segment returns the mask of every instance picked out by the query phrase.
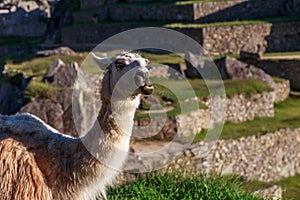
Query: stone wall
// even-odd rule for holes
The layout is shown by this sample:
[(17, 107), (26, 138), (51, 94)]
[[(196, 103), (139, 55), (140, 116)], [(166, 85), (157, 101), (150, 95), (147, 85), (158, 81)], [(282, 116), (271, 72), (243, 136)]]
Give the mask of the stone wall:
[(275, 83), (274, 91), (275, 93), (275, 101), (276, 103), (281, 102), (287, 99), (290, 93), (290, 81), (288, 80), (283, 80), (285, 81)]
[[(149, 119), (136, 119), (133, 130), (133, 136), (139, 136), (141, 132), (146, 133), (141, 137), (151, 137), (157, 139), (173, 139), (176, 135), (180, 137), (188, 137), (200, 132), (204, 129), (207, 129), (215, 124), (225, 121), (237, 123), (252, 120), (256, 117), (274, 117), (274, 108), (275, 92), (264, 92), (260, 94), (255, 94), (248, 98), (243, 95), (236, 95), (231, 98), (220, 97), (212, 101), (208, 100), (206, 103), (209, 109), (200, 109), (178, 115), (174, 117), (156, 117)], [(225, 112), (226, 116), (222, 116), (219, 114), (224, 112), (219, 112), (215, 114), (211, 114), (211, 107), (215, 108), (225, 103)]]
[(226, 100), (227, 105), (226, 108), (226, 116), (225, 120), (230, 122), (237, 123), (244, 122), (249, 120), (253, 120), (256, 117), (274, 117), (274, 107), (275, 93), (273, 92), (264, 92), (260, 94), (253, 94), (250, 98), (246, 98), (244, 95), (240, 94), (236, 95), (233, 97)]
[(140, 6), (133, 6), (129, 4), (130, 5), (116, 6), (111, 6), (110, 9), (110, 19), (113, 21), (169, 21), (190, 21), (190, 22), (194, 21), (193, 10), (193, 4), (180, 5), (170, 4), (163, 5), (159, 6), (154, 5)]
[[(193, 5), (194, 9), (194, 19), (201, 23), (208, 22), (224, 21), (228, 21), (230, 17), (231, 18), (235, 16), (235, 21), (238, 17), (234, 13), (226, 12), (227, 16), (218, 17), (219, 14), (225, 9), (225, 10), (230, 8), (243, 2), (248, 1), (246, 0), (236, 0), (234, 1), (215, 1), (210, 2), (196, 3)], [(212, 15), (215, 14), (214, 16)]]
[[(127, 4), (117, 5), (119, 4), (110, 4), (118, 1), (116, 0), (112, 1), (100, 0), (93, 1), (81, 0), (81, 9), (90, 9), (90, 16), (92, 16), (105, 8), (108, 12), (105, 20), (109, 19), (113, 21), (137, 21), (141, 20), (158, 21), (172, 21), (195, 22), (206, 23), (224, 21), (249, 20), (278, 16), (283, 15), (281, 14), (287, 15), (292, 12), (291, 9), (286, 13), (285, 10), (286, 0), (279, 0), (275, 1), (269, 0), (252, 0), (250, 1), (244, 0), (205, 2), (191, 3), (176, 4), (173, 2), (162, 2), (162, 1), (154, 3), (149, 1), (131, 0), (127, 1)], [(77, 20), (76, 14), (81, 15), (80, 12), (76, 12), (74, 16)], [(90, 18), (85, 15), (86, 19)]]
[[(293, 51), (300, 50), (299, 41), (300, 43), (300, 22), (288, 22), (284, 23), (275, 23), (273, 24), (267, 23), (232, 25), (226, 25), (199, 27), (192, 27), (172, 28), (172, 29), (183, 33), (194, 39), (203, 46), (207, 53), (212, 55), (238, 54), (242, 51), (253, 53), (262, 53), (266, 51), (277, 51), (281, 49), (283, 51)], [(126, 30), (138, 27), (140, 25), (134, 23), (130, 25), (125, 23), (125, 24), (106, 25), (96, 24), (90, 24), (76, 25), (68, 27), (64, 27), (62, 30), (62, 43), (66, 44), (79, 43), (93, 43), (98, 44), (107, 38), (111, 36)], [(90, 16), (91, 21), (98, 20)], [(87, 30), (85, 32), (79, 31), (83, 29)], [(96, 16), (101, 18), (100, 14)], [(80, 15), (78, 20), (81, 19)]]
[(252, 179), (264, 181), (272, 181), (293, 176), (300, 172), (300, 128), (296, 129), (285, 129), (273, 132), (260, 136), (250, 136), (237, 139), (223, 140), (218, 140), (206, 156), (206, 154), (209, 144), (205, 142), (195, 144), (188, 149), (183, 156), (173, 163), (173, 167), (180, 169), (187, 169), (196, 171), (205, 174), (217, 173), (226, 174), (237, 174)]
[(237, 54), (239, 54), (241, 50), (254, 53), (263, 52), (263, 48), (266, 46), (266, 42), (265, 37), (269, 35), (271, 30), (271, 24), (267, 23), (259, 23), (261, 24), (237, 25), (231, 25), (213, 26), (203, 27), (203, 41), (202, 43), (205, 50), (211, 55)]
[(283, 195), (281, 194), (283, 194), (283, 190), (281, 186), (275, 185), (264, 189), (263, 189), (256, 191), (253, 193), (254, 195), (264, 199), (277, 200), (281, 200)]
[(108, 14), (109, 10), (107, 7), (103, 6), (102, 6), (95, 9), (91, 9), (78, 12), (73, 13), (73, 21), (75, 24), (86, 23), (96, 23), (107, 20), (108, 18)]
[(80, 0), (80, 8), (82, 9), (86, 9), (96, 7), (102, 5), (104, 5), (104, 2), (106, 1), (102, 0)]
[(135, 21), (156, 21), (160, 22), (165, 21), (163, 22), (174, 21), (181, 21), (190, 22), (194, 21), (193, 10), (193, 4), (181, 5), (170, 4), (156, 5), (152, 5), (152, 4), (144, 6), (145, 5), (124, 4), (122, 5), (114, 4), (112, 5), (102, 6), (95, 8), (95, 6), (91, 7), (91, 9), (87, 10), (80, 11), (73, 14), (74, 23), (85, 23), (93, 21), (96, 16), (97, 20), (95, 21), (107, 21), (107, 20), (116, 22)]
[(47, 24), (43, 22), (40, 21), (40, 12), (38, 9), (30, 12), (27, 12), (21, 9), (19, 9), (15, 12), (14, 12), (6, 14), (1, 14), (0, 25), (0, 36), (6, 36), (13, 35), (30, 37), (43, 36), (45, 33), (47, 28)]
[[(79, 43), (84, 44), (91, 43), (95, 44), (95, 46), (104, 40), (110, 37), (123, 31), (125, 31), (135, 27), (137, 26), (132, 26), (120, 25), (112, 26), (96, 24), (87, 24), (83, 25), (80, 25), (65, 27), (62, 30), (62, 43), (65, 44), (74, 44)], [(76, 48), (75, 46), (74, 50), (78, 49), (78, 47)], [(84, 30), (86, 31), (81, 31)]]
[(275, 0), (277, 1), (269, 0), (238, 0), (234, 1), (224, 1), (210, 2), (200, 3), (194, 4), (194, 17), (198, 22), (203, 23), (215, 22), (224, 21), (249, 20), (266, 18), (279, 16), (283, 14), (288, 14), (283, 11), (285, 11), (284, 7), (286, 3), (286, 0)]
[[(170, 149), (167, 151), (162, 150), (156, 151), (166, 144), (157, 144), (153, 151), (155, 151), (157, 156), (150, 158), (139, 159), (139, 163), (130, 157), (125, 166), (125, 170), (138, 172), (144, 169), (152, 169), (161, 164), (166, 169), (177, 172), (188, 172), (190, 175), (198, 173), (203, 174), (236, 174), (244, 177), (249, 180), (257, 180), (269, 182), (274, 181), (293, 176), (300, 172), (300, 128), (295, 129), (284, 129), (267, 133), (263, 135), (243, 137), (238, 139), (220, 140), (193, 144), (183, 150), (181, 149), (182, 145), (173, 141), (173, 153), (170, 155)], [(150, 146), (141, 144), (139, 148), (145, 147), (149, 151)], [(137, 145), (133, 145), (133, 149), (136, 150)]]
[(274, 24), (267, 23), (243, 25), (234, 25), (212, 26), (208, 26), (203, 28), (203, 39), (202, 43), (205, 50), (212, 55), (238, 54), (243, 51), (254, 53), (272, 52), (281, 51), (279, 52), (290, 51), (300, 51), (300, 46), (295, 44), (300, 44), (300, 22), (286, 22), (284, 23), (272, 23)]

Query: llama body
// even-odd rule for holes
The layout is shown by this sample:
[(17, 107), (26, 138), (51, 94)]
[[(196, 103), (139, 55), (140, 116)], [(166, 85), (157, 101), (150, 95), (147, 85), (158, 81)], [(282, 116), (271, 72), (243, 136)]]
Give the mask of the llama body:
[[(0, 199), (4, 200), (8, 199), (49, 200), (77, 199), (80, 200), (94, 199), (101, 194), (106, 199), (105, 192), (106, 186), (111, 184), (122, 167), (129, 149), (129, 143), (132, 129), (135, 110), (138, 107), (141, 93), (146, 94), (152, 93), (153, 88), (148, 83), (149, 74), (145, 67), (146, 63), (143, 58), (135, 54), (126, 53), (118, 56), (110, 62), (107, 73), (105, 74), (102, 85), (101, 94), (102, 106), (96, 122), (89, 132), (84, 136), (80, 138), (75, 138), (64, 135), (46, 124), (35, 116), (28, 114), (20, 114), (12, 116), (0, 116)], [(134, 78), (144, 80), (140, 82), (135, 81), (136, 88), (138, 88), (134, 94), (126, 95), (116, 92), (116, 99), (111, 99), (112, 93), (121, 77), (131, 69)], [(107, 64), (101, 63), (103, 59), (93, 56), (98, 63), (107, 67)], [(131, 64), (135, 61), (139, 63), (135, 62), (133, 67)], [(120, 63), (124, 65), (118, 67)]]

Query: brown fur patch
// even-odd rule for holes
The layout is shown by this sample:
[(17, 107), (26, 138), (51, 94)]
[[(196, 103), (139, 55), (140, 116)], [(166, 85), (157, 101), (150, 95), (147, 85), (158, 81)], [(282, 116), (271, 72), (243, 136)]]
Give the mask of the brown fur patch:
[(44, 177), (37, 164), (33, 155), (27, 151), (26, 147), (25, 147), (19, 142), (11, 138), (8, 138), (0, 141), (0, 176), (2, 181), (0, 183), (0, 199), (3, 200), (19, 199), (22, 198), (22, 200), (44, 200), (51, 199), (51, 194), (48, 187), (45, 183)]

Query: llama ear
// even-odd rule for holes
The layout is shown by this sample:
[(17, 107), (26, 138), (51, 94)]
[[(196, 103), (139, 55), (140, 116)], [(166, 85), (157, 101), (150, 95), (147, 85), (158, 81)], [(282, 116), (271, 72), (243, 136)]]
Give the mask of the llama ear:
[(105, 70), (113, 61), (113, 59), (112, 58), (104, 57), (103, 58), (101, 57), (96, 56), (92, 51), (91, 53), (91, 57), (92, 55), (93, 59), (99, 67), (103, 70)]

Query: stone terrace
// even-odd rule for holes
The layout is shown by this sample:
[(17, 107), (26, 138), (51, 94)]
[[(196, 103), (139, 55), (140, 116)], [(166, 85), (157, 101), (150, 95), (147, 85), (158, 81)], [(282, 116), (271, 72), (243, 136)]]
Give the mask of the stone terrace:
[[(291, 17), (297, 14), (298, 8), (290, 5), (298, 5), (290, 3), (294, 0), (262, 1), (255, 0), (251, 1), (240, 0), (234, 1), (198, 2), (194, 3), (190, 1), (186, 2), (135, 0), (128, 0), (124, 3), (117, 3), (117, 0), (107, 2), (103, 0), (92, 1), (86, 0), (81, 0), (81, 9), (77, 11), (73, 12), (73, 24), (62, 28), (62, 43), (67, 44), (78, 50), (89, 50), (107, 38), (113, 35), (129, 29), (145, 26), (164, 26), (181, 32), (191, 37), (197, 41), (212, 55), (237, 54), (241, 51), (245, 51), (253, 53), (284, 51), (296, 51), (300, 50), (298, 43), (300, 39), (300, 25), (297, 17)], [(288, 22), (273, 23), (269, 23), (261, 21), (249, 21), (243, 22), (241, 20), (249, 20), (275, 17), (278, 16), (285, 17)], [(240, 21), (242, 22), (231, 22), (218, 23), (222, 21)], [(201, 23), (213, 23), (211, 24), (199, 24)], [(84, 28), (84, 32), (80, 31)]]

